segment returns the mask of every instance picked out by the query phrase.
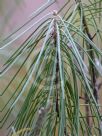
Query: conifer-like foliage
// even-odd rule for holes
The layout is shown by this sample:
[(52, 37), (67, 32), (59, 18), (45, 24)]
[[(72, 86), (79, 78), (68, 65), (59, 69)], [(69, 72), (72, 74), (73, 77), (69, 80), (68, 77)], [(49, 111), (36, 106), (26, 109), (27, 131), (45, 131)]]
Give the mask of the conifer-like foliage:
[(13, 111), (13, 109), (17, 109), (17, 104), (21, 104), (15, 119), (9, 127), (11, 131), (9, 133), (10, 136), (95, 136), (102, 136), (102, 126), (101, 105), (99, 97), (99, 91), (102, 83), (97, 83), (97, 79), (102, 75), (101, 71), (102, 69), (101, 63), (102, 59), (102, 53), (101, 49), (102, 37), (101, 21), (102, 11), (101, 0), (90, 0), (86, 3), (85, 1), (81, 0), (77, 0), (73, 1), (73, 5), (69, 6), (70, 0), (58, 11), (53, 11), (47, 14), (40, 19), (35, 22), (26, 29), (16, 36), (15, 35), (22, 27), (5, 39), (2, 43), (13, 36), (12, 40), (0, 47), (0, 50), (6, 48), (16, 40), (35, 26), (39, 22), (44, 19), (43, 23), (41, 23), (16, 51), (10, 56), (3, 66), (0, 72), (0, 77), (4, 76), (15, 64), (25, 53), (25, 56), (22, 64), (18, 67), (16, 72), (5, 88), (0, 94), (0, 98), (7, 92), (9, 88), (12, 84), (19, 76), (24, 66), (28, 65), (27, 70), (23, 74), (21, 79), (17, 83), (17, 84), (12, 92), (11, 96), (1, 110), (2, 116), (0, 123), (1, 127), (6, 123), (8, 118)]

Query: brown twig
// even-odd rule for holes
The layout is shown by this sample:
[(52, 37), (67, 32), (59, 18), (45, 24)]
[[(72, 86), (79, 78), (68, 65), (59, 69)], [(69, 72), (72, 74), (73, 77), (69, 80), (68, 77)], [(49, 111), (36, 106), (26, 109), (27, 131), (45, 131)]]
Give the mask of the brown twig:
[[(57, 51), (57, 56), (56, 69), (56, 76), (55, 80), (56, 90), (56, 107), (57, 117), (59, 117), (59, 106), (58, 101), (59, 97), (58, 99), (59, 86), (59, 62), (58, 53)], [(54, 44), (56, 48), (56, 42), (57, 44), (56, 39), (57, 39), (56, 28), (56, 19), (54, 22), (54, 29), (53, 34)]]
[(41, 132), (41, 128), (42, 128), (45, 116), (47, 114), (51, 107), (51, 104), (49, 104), (47, 108), (42, 107), (39, 111), (39, 115), (37, 120), (36, 123), (35, 128), (34, 126), (33, 136), (39, 136), (40, 132)]
[[(90, 63), (89, 64), (90, 71), (91, 81), (93, 92), (93, 94), (97, 103), (98, 103), (98, 98), (99, 100), (98, 95), (98, 91), (101, 86), (101, 83), (97, 88), (96, 86), (96, 82), (97, 78), (96, 80), (97, 77), (95, 68), (93, 63), (89, 60)], [(93, 41), (93, 40), (96, 35), (96, 32), (93, 37), (92, 35), (91, 37), (90, 31), (89, 33), (89, 29), (87, 25), (86, 19), (84, 13), (83, 14), (83, 23), (84, 33), (85, 31), (87, 35), (90, 40)], [(86, 106), (86, 120), (90, 128), (91, 128), (91, 124), (89, 116), (90, 112), (90, 110), (88, 106)], [(90, 49), (89, 55), (94, 62), (95, 62), (95, 59), (92, 45), (91, 44), (87, 44), (90, 45), (86, 48)], [(79, 3), (79, 12), (81, 16), (81, 7), (82, 5), (81, 0), (74, 0), (77, 2), (75, 3)], [(89, 99), (86, 93), (85, 96), (85, 100), (86, 98), (85, 102), (86, 104), (89, 103)], [(99, 133), (100, 136), (102, 135), (101, 129), (100, 126), (100, 120), (98, 123), (98, 127), (100, 128)], [(98, 111), (99, 113), (99, 109), (97, 109)], [(91, 119), (93, 119), (92, 117)]]
[[(95, 86), (96, 86), (96, 75), (95, 68), (92, 62), (90, 60), (90, 67), (89, 65), (90, 70), (91, 80), (93, 92), (94, 98), (95, 96), (96, 101), (98, 101), (98, 94), (97, 90)], [(93, 39), (96, 35), (95, 33), (93, 37), (92, 37), (89, 31), (89, 29), (87, 25), (86, 19), (83, 13), (83, 22), (82, 20), (83, 24), (84, 32), (86, 32), (87, 35), (90, 40), (92, 41)], [(90, 128), (90, 118), (89, 117), (90, 111), (88, 106), (85, 107), (86, 111), (86, 120)], [(96, 61), (94, 59), (94, 53), (92, 49), (94, 48), (89, 44), (90, 45), (86, 48), (90, 49), (89, 56), (94, 60), (92, 61)], [(81, 3), (82, 5), (81, 0), (75, 0), (76, 3), (79, 3), (79, 13), (81, 16)], [(86, 93), (85, 96), (85, 103), (88, 104), (89, 103), (89, 99)]]

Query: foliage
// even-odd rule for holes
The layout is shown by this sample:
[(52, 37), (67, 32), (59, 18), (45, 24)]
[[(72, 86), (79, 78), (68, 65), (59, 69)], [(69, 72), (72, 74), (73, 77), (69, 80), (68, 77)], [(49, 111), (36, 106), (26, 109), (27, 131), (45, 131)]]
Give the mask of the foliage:
[[(4, 91), (0, 95), (1, 97), (12, 84), (13, 81), (15, 80), (23, 66), (28, 62), (32, 53), (33, 56), (27, 70), (15, 89), (11, 97), (7, 103), (2, 110), (5, 114), (0, 123), (2, 125), (6, 122), (8, 117), (13, 109), (22, 98), (22, 95), (26, 92), (24, 101), (21, 105), (20, 111), (17, 116), (12, 125), (15, 131), (15, 135), (19, 132), (21, 136), (40, 136), (56, 136), (54, 135), (63, 136), (81, 136), (85, 136), (83, 135), (91, 136), (93, 135), (100, 136), (102, 135), (101, 128), (102, 121), (98, 94), (99, 86), (96, 86), (98, 76), (101, 76), (101, 71), (100, 73), (101, 66), (97, 65), (96, 60), (101, 64), (101, 60), (102, 54), (100, 44), (102, 41), (101, 35), (102, 31), (99, 24), (101, 23), (101, 0), (89, 0), (87, 4), (79, 0), (75, 0), (74, 5), (69, 8), (67, 8), (70, 2), (69, 0), (59, 12), (53, 11), (44, 16), (28, 28), (18, 35), (12, 40), (0, 48), (1, 50), (9, 46), (13, 42), (20, 37), (34, 26), (39, 22), (46, 17), (49, 17), (45, 21), (38, 26), (34, 31), (25, 41), (10, 57), (3, 66), (3, 68), (0, 73), (0, 76), (3, 76), (15, 63), (22, 55), (26, 53), (26, 57), (9, 83), (6, 87)], [(66, 11), (62, 17), (59, 13), (66, 9)], [(6, 105), (10, 108), (5, 112)], [(17, 32), (12, 34), (6, 39), (8, 39)], [(12, 135), (11, 131), (8, 135)]]

